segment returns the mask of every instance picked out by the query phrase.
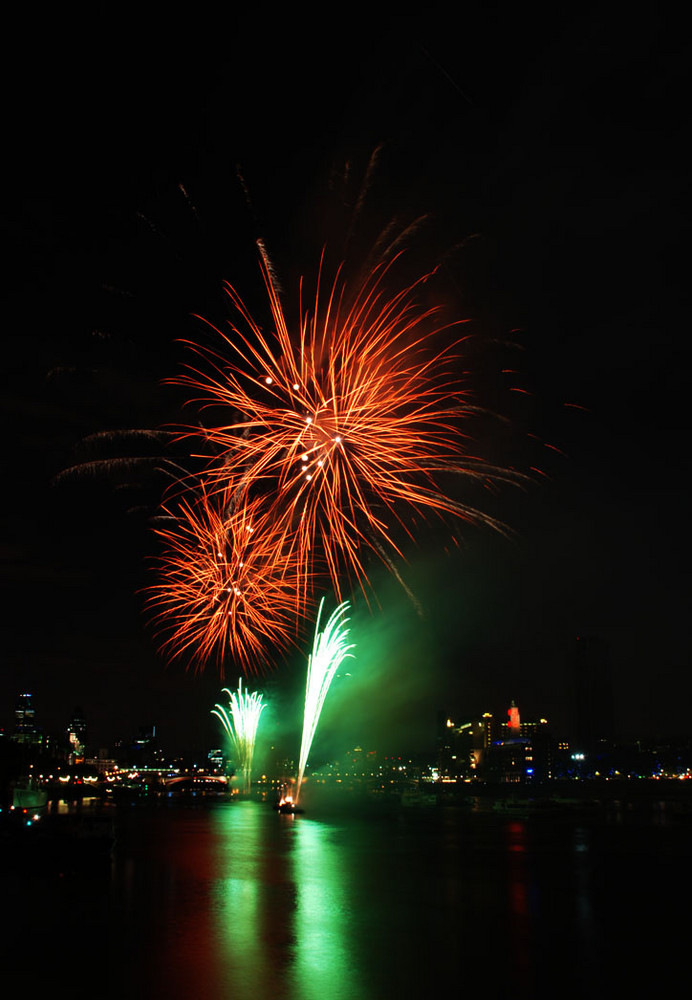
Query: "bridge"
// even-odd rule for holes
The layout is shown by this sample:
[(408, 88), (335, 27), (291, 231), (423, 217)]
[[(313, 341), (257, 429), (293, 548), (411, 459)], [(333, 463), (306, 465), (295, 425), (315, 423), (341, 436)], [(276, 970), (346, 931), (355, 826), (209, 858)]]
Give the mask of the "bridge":
[(168, 789), (184, 786), (207, 788), (213, 787), (218, 788), (223, 787), (230, 788), (230, 782), (227, 776), (221, 775), (212, 775), (196, 772), (192, 774), (177, 775), (170, 777), (162, 777), (161, 782), (164, 787)]

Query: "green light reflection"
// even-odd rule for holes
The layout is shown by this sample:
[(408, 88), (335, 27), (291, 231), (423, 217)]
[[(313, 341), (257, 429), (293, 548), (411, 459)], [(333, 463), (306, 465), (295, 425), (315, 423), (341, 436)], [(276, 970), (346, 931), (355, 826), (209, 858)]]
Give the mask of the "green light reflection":
[(292, 972), (296, 999), (311, 1000), (359, 998), (369, 995), (363, 990), (358, 971), (354, 966), (350, 940), (352, 933), (352, 905), (348, 866), (344, 864), (344, 848), (335, 841), (336, 827), (301, 817), (295, 819), (292, 855), (293, 873), (298, 892), (295, 916), (295, 955)]
[(268, 943), (272, 936), (267, 924), (276, 919), (276, 900), (267, 899), (272, 845), (267, 844), (267, 818), (266, 807), (251, 801), (236, 802), (218, 815), (220, 838), (218, 844), (218, 879), (215, 897), (218, 974), (228, 987), (228, 996), (238, 1000), (282, 995), (280, 978), (283, 966)]
[(353, 906), (347, 846), (339, 842), (341, 827), (300, 817), (279, 816), (265, 804), (248, 800), (234, 803), (217, 814), (216, 866), (217, 874), (213, 903), (210, 951), (212, 978), (232, 1000), (259, 1000), (266, 997), (275, 1000), (360, 1000), (370, 994), (362, 989), (361, 977), (352, 964)]

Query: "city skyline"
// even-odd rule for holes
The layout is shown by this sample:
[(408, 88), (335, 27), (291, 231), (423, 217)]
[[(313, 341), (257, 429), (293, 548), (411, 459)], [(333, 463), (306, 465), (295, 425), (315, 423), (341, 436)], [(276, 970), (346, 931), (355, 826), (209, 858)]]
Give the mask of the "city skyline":
[[(448, 704), (424, 720), (413, 741), (402, 731), (389, 734), (357, 725), (328, 725), (324, 734), (318, 727), (321, 758), (343, 754), (344, 748), (364, 744), (380, 753), (429, 754), (449, 732), (458, 735), (478, 726), (484, 727), (493, 742), (532, 732), (539, 725), (560, 745), (591, 754), (596, 748), (648, 742), (685, 741), (690, 738), (687, 732), (668, 732), (624, 734), (614, 730), (606, 689), (605, 705), (598, 701), (593, 707), (580, 704), (577, 696), (566, 728), (556, 719), (548, 719), (541, 713), (530, 715), (513, 699), (496, 698), (482, 710), (466, 710), (464, 705)], [(0, 715), (0, 736), (9, 742), (30, 744), (37, 752), (62, 753), (93, 759), (110, 756), (116, 750), (149, 741), (168, 757), (193, 754), (204, 757), (229, 739), (227, 726), (219, 727), (218, 723), (199, 731), (198, 743), (167, 740), (165, 726), (162, 740), (157, 721), (122, 721), (117, 737), (109, 743), (93, 732), (88, 713), (78, 704), (59, 726), (47, 727), (33, 692), (21, 692), (15, 697), (13, 711)], [(261, 706), (267, 710), (268, 731), (263, 732), (261, 742), (265, 755), (270, 744), (279, 746), (289, 754), (292, 748), (297, 753), (302, 723), (298, 715), (279, 723), (277, 705), (269, 701)], [(331, 713), (332, 720), (343, 714), (343, 706), (337, 701)], [(218, 702), (211, 711), (212, 716), (219, 716)], [(261, 702), (264, 696), (258, 691), (253, 697)], [(301, 707), (296, 703), (294, 708), (297, 713)]]

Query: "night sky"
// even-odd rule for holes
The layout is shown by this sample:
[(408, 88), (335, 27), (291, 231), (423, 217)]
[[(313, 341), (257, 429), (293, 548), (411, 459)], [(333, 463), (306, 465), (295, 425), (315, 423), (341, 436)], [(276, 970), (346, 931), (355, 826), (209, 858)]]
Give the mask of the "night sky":
[[(571, 658), (577, 635), (599, 635), (611, 650), (617, 729), (622, 735), (689, 734), (690, 681), (688, 450), (689, 319), (688, 176), (690, 49), (681, 26), (655, 15), (556, 14), (551, 22), (512, 13), (392, 17), (341, 25), (225, 15), (148, 22), (104, 6), (87, 21), (15, 25), (21, 71), (7, 81), (5, 204), (10, 216), (2, 398), (6, 438), (2, 501), (2, 671), (0, 725), (10, 726), (16, 693), (30, 689), (43, 727), (63, 730), (76, 704), (83, 707), (97, 746), (156, 722), (163, 746), (175, 748), (213, 743), (217, 727), (209, 713), (221, 685), (211, 670), (200, 678), (162, 665), (140, 610), (153, 545), (147, 520), (163, 482), (144, 467), (103, 477), (54, 478), (80, 461), (129, 454), (123, 442), (82, 443), (93, 433), (159, 427), (180, 418), (181, 390), (164, 384), (185, 360), (179, 339), (200, 337), (199, 314), (220, 322), (230, 315), (221, 284), (226, 279), (263, 309), (254, 239), (263, 238), (285, 289), (314, 269), (323, 243), (341, 250), (353, 219), (360, 182), (375, 148), (378, 162), (348, 250), (363, 253), (388, 221), (427, 217), (411, 241), (410, 258), (427, 266), (444, 259), (441, 287), (455, 316), (470, 320), (469, 377), (481, 403), (509, 417), (509, 423), (488, 420), (477, 447), (522, 470), (541, 469), (530, 485), (483, 501), (512, 528), (512, 537), (463, 529), (459, 549), (439, 530), (422, 530), (405, 572), (426, 613), (420, 619), (392, 580), (373, 574), (381, 609), (355, 612), (354, 639), (362, 649), (324, 721), (336, 747), (346, 740), (411, 750), (432, 741), (438, 708), (466, 718), (483, 711), (503, 712), (513, 697), (527, 718), (548, 717), (562, 733), (570, 724)], [(305, 661), (293, 652), (271, 674), (272, 722), (278, 734), (298, 725), (292, 706)]]

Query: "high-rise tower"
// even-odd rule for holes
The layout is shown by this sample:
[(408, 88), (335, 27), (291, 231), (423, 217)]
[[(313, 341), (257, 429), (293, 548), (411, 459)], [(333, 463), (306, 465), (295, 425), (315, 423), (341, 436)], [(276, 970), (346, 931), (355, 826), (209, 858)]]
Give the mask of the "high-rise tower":
[(614, 717), (611, 656), (608, 643), (600, 637), (592, 636), (577, 636), (574, 652), (574, 674), (575, 688), (573, 725), (575, 742), (582, 749), (593, 751), (601, 741), (613, 739)]
[(87, 728), (83, 710), (79, 707), (76, 707), (67, 729), (68, 738), (70, 746), (70, 755), (74, 758), (81, 758), (84, 756), (87, 734)]
[(36, 745), (41, 743), (41, 734), (35, 723), (35, 710), (33, 706), (31, 693), (22, 693), (18, 697), (15, 707), (15, 728), (13, 736), (13, 740), (18, 743)]
[(521, 734), (521, 728), (519, 711), (514, 700), (512, 700), (510, 708), (508, 710), (508, 720), (509, 738), (518, 738)]

